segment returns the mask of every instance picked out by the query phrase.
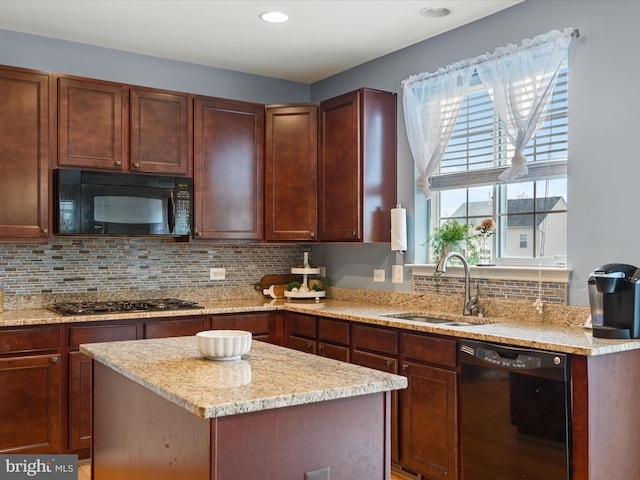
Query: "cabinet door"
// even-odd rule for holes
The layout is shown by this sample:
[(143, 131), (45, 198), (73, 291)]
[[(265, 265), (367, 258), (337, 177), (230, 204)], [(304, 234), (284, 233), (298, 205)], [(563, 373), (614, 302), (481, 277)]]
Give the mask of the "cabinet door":
[(319, 174), (319, 241), (332, 241), (390, 242), (390, 211), (397, 202), (397, 97), (395, 93), (369, 89), (361, 89), (321, 103)]
[(265, 240), (292, 240), (315, 241), (317, 228), (317, 122), (318, 108), (315, 104), (306, 106), (272, 107), (266, 109), (265, 166)]
[(69, 450), (89, 449), (91, 440), (91, 407), (92, 363), (91, 358), (79, 352), (70, 352), (69, 357)]
[(408, 388), (400, 392), (401, 418), (401, 464), (409, 469), (420, 473), (430, 479), (453, 480), (458, 478), (457, 389), (455, 371), (449, 370), (403, 361), (401, 374), (408, 378)]
[(190, 123), (191, 112), (189, 95), (185, 94), (147, 89), (133, 88), (130, 93), (130, 169), (135, 171), (190, 176)]
[(128, 93), (126, 87), (118, 84), (94, 80), (60, 77), (58, 83), (58, 165), (81, 168), (86, 167), (113, 170), (121, 170), (128, 162), (127, 152), (128, 138), (124, 133), (127, 129)]
[(0, 397), (0, 452), (18, 454), (58, 453), (60, 449), (61, 385), (61, 363), (59, 354), (17, 357), (0, 359), (0, 383), (2, 390)]
[(198, 97), (195, 101), (194, 114), (194, 149), (195, 237), (205, 239), (232, 239), (261, 240), (263, 236), (263, 182), (264, 109), (262, 105), (227, 100)]
[(319, 239), (325, 241), (358, 241), (362, 240), (360, 220), (361, 177), (359, 127), (359, 107), (360, 97), (357, 92), (353, 92), (321, 103), (320, 119), (321, 145), (318, 166)]
[(0, 144), (0, 189), (2, 193), (2, 207), (0, 211), (0, 238), (24, 238), (35, 239), (48, 237), (49, 224), (48, 217), (49, 186), (50, 106), (49, 75), (19, 69), (1, 68), (0, 73)]

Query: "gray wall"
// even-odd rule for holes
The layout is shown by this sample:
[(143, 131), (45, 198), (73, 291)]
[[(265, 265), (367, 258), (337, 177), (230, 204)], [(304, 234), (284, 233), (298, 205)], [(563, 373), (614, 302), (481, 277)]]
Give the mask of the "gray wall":
[[(568, 266), (573, 269), (569, 294), (571, 304), (586, 304), (586, 282), (590, 271), (596, 266), (611, 262), (622, 262), (640, 266), (640, 224), (635, 219), (636, 207), (632, 200), (637, 190), (640, 173), (637, 114), (640, 110), (640, 56), (638, 52), (637, 22), (640, 17), (640, 1), (527, 0), (521, 4), (482, 20), (399, 51), (312, 85), (311, 99), (326, 98), (364, 85), (400, 93), (400, 82), (412, 74), (435, 71), (440, 67), (490, 51), (498, 47), (556, 29), (567, 27), (579, 28), (583, 36), (573, 42), (569, 62), (570, 88), (569, 120), (568, 229)], [(389, 277), (391, 264), (396, 262), (396, 254), (376, 246), (360, 247), (332, 245), (314, 247), (330, 272), (342, 272), (333, 283), (342, 286), (408, 289), (410, 285), (371, 284), (372, 268), (386, 268)], [(400, 202), (408, 208), (408, 224), (413, 227), (415, 218), (424, 215), (425, 201), (415, 201), (414, 169), (406, 138), (402, 109), (399, 104), (398, 190)], [(405, 258), (408, 263), (422, 260), (415, 254), (424, 248), (424, 231), (419, 231)]]
[[(640, 109), (640, 95), (637, 87), (640, 76), (640, 57), (635, 50), (638, 43), (635, 31), (640, 12), (640, 1), (527, 0), (521, 4), (482, 20), (399, 51), (312, 85), (307, 85), (138, 55), (0, 30), (0, 63), (148, 86), (264, 103), (293, 102), (324, 99), (363, 86), (399, 92), (401, 81), (412, 74), (436, 69), (551, 30), (570, 26), (579, 28), (583, 37), (573, 42), (570, 63), (570, 98), (568, 264), (573, 270), (570, 289), (570, 303), (586, 303), (584, 292), (588, 274), (595, 266), (610, 262), (640, 263), (640, 256), (636, 251), (636, 236), (640, 233), (631, 199), (638, 183), (636, 114)], [(415, 201), (414, 168), (406, 140), (402, 109), (399, 105), (398, 199), (408, 210), (409, 238), (415, 238), (405, 258), (389, 251), (388, 245), (313, 245), (313, 261), (325, 263), (334, 286), (410, 290), (410, 282), (395, 286), (390, 280), (392, 263), (420, 261), (426, 232), (416, 229), (414, 219), (425, 215), (425, 201)], [(384, 284), (371, 282), (373, 268), (386, 268), (387, 280)]]
[(309, 100), (309, 85), (300, 83), (180, 62), (70, 42), (0, 30), (0, 64), (87, 77), (123, 83), (261, 103), (303, 102)]

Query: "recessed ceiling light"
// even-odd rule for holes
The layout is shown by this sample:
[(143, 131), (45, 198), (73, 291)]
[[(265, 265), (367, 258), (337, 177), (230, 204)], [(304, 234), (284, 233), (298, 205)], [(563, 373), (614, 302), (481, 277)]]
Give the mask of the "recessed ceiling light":
[(289, 21), (289, 16), (284, 13), (275, 11), (271, 11), (260, 14), (260, 19), (266, 22), (271, 23), (281, 23)]
[(421, 10), (420, 14), (425, 17), (432, 18), (439, 18), (447, 16), (453, 12), (449, 8), (443, 7), (438, 8), (426, 8)]

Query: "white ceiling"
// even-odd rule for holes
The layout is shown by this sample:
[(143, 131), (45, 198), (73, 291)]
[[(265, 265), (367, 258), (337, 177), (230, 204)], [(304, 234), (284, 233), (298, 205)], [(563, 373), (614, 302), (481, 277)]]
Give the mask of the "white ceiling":
[[(369, 1), (361, 0), (47, 0), (0, 0), (0, 29), (9, 30), (237, 71), (307, 83), (312, 83), (373, 59), (474, 21), (519, 3), (525, 0), (408, 0)], [(276, 9), (290, 15), (290, 21), (284, 24), (266, 24), (258, 18), (259, 13)], [(426, 18), (419, 13), (426, 7), (447, 7), (453, 12), (450, 16), (439, 18)]]

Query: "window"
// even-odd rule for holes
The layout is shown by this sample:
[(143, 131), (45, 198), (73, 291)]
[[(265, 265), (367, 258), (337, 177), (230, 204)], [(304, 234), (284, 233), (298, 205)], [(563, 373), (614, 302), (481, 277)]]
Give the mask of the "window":
[(475, 227), (488, 217), (496, 220), (496, 235), (490, 237), (492, 254), (497, 264), (536, 262), (555, 263), (562, 262), (566, 256), (567, 194), (568, 92), (568, 72), (565, 64), (560, 72), (548, 110), (542, 124), (524, 152), (528, 160), (529, 174), (508, 183), (499, 182), (498, 176), (509, 163), (514, 150), (507, 138), (487, 92), (477, 77), (473, 80), (437, 173), (432, 178), (433, 192), (430, 215), (430, 227), (452, 220)]

